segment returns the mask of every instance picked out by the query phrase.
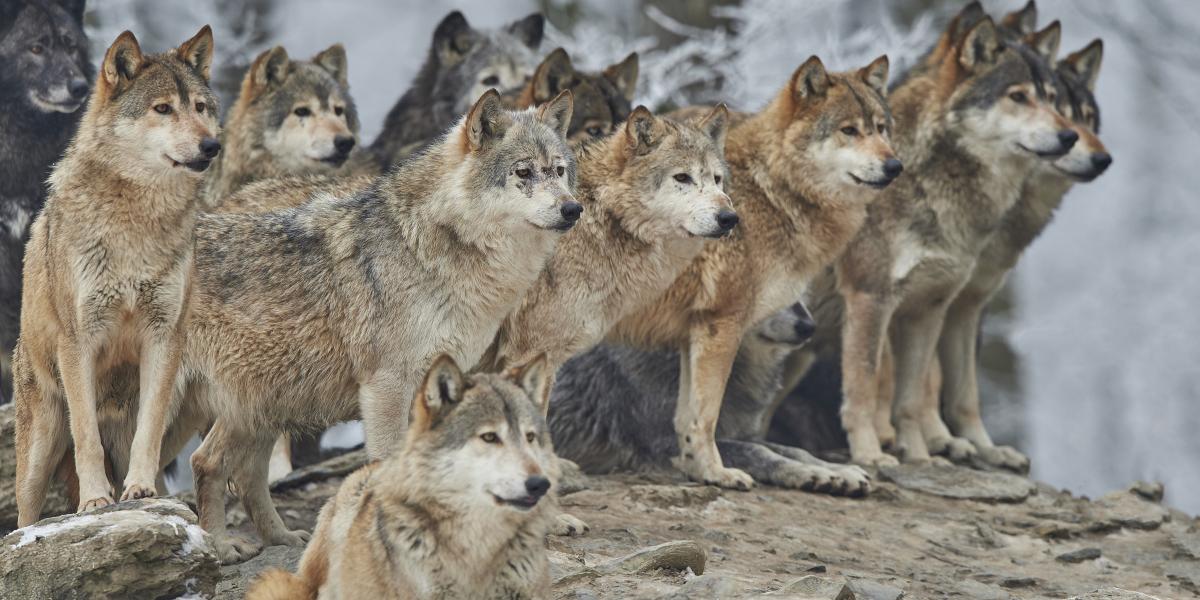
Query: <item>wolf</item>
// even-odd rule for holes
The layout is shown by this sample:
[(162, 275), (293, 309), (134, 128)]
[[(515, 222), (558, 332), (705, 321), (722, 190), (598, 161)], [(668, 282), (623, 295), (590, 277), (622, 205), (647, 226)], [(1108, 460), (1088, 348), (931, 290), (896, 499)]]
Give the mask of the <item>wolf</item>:
[[(922, 412), (923, 387), (947, 307), (967, 281), (979, 255), (1019, 196), (1021, 185), (1039, 160), (1052, 160), (1067, 153), (1079, 137), (1046, 96), (1050, 77), (1042, 59), (1022, 44), (1006, 44), (994, 22), (987, 16), (972, 26), (940, 60), (911, 74), (891, 92), (891, 100), (897, 119), (897, 147), (914, 174), (886, 191), (871, 207), (865, 224), (836, 263), (836, 288), (844, 302), (841, 347), (843, 394), (842, 418), (854, 463), (869, 465), (895, 464), (896, 458), (883, 453), (875, 425), (885, 338), (890, 343), (894, 371), (892, 420), (896, 428), (896, 447), (906, 461), (929, 461), (931, 450), (953, 456), (970, 453), (969, 442), (950, 435), (939, 415)], [(1057, 34), (1056, 26), (1038, 34), (1029, 46), (1049, 45)]]
[(630, 116), (635, 95), (639, 66), (638, 54), (634, 52), (618, 63), (609, 66), (598, 73), (577, 71), (564, 48), (556, 48), (538, 65), (528, 83), (514, 94), (512, 102), (515, 109), (539, 105), (554, 97), (563, 90), (570, 89), (575, 97), (575, 106), (568, 138), (575, 143), (603, 138), (615, 132)]
[(543, 598), (549, 591), (549, 565), (543, 541), (557, 502), (552, 491), (559, 477), (550, 436), (536, 399), (547, 384), (551, 370), (540, 360), (502, 374), (464, 375), (451, 357), (441, 355), (426, 374), (415, 401), (411, 428), (402, 450), (349, 476), (322, 510), (313, 536), (294, 575), (278, 570), (264, 573), (246, 595), (251, 600), (316, 598), (509, 599)]
[(349, 92), (346, 52), (341, 44), (335, 44), (307, 61), (291, 60), (283, 47), (277, 46), (260, 54), (252, 63), (243, 80), (238, 98), (227, 114), (223, 151), (219, 156), (206, 186), (205, 195), (209, 206), (218, 206), (223, 199), (247, 184), (258, 180), (300, 174), (342, 174), (349, 171), (348, 159), (358, 143), (359, 120), (353, 99)]
[(715, 430), (727, 377), (744, 334), (759, 321), (800, 299), (809, 279), (835, 258), (861, 224), (869, 200), (901, 173), (902, 165), (893, 155), (888, 138), (891, 118), (885, 97), (888, 63), (885, 56), (854, 72), (828, 73), (820, 59), (814, 56), (803, 63), (767, 107), (737, 124), (729, 132), (726, 147), (730, 191), (742, 223), (727, 239), (708, 244), (661, 296), (617, 323), (608, 340), (644, 348), (676, 348), (680, 354), (680, 389), (674, 421), (680, 453), (674, 460), (676, 467), (697, 481), (746, 490), (754, 481), (745, 471), (724, 467), (716, 446)]
[(98, 79), (74, 139), (49, 178), (50, 194), (45, 209), (34, 223), (25, 261), (21, 332), (18, 349), (24, 360), (17, 361), (17, 497), (20, 527), (37, 520), (50, 472), (56, 468), (68, 441), (63, 433), (67, 411), (79, 485), (79, 511), (113, 503), (97, 418), (99, 394), (112, 369), (131, 364), (139, 367), (139, 397), (129, 472), (124, 477), (122, 500), (155, 495), (161, 443), (169, 418), (181, 354), (192, 277), (193, 229), (200, 209), (198, 195), (204, 172), (220, 150), (217, 99), (208, 84), (213, 48), (212, 30), (206, 26), (174, 50), (155, 55), (144, 54), (134, 34), (124, 31), (106, 52)]
[(17, 338), (20, 318), (22, 261), (29, 226), (44, 204), (46, 196), (45, 180), (73, 136), (94, 75), (88, 52), (88, 41), (82, 28), (83, 0), (14, 0), (0, 3), (0, 85), (0, 404), (7, 402), (12, 389), (9, 360)]
[(488, 89), (495, 88), (502, 92), (520, 88), (538, 64), (537, 50), (543, 38), (544, 18), (540, 13), (534, 13), (497, 30), (479, 30), (472, 27), (461, 12), (453, 11), (443, 18), (434, 31), (432, 44), (425, 61), (409, 88), (387, 114), (382, 131), (369, 148), (384, 171), (440, 134), (471, 106), (472, 102)]

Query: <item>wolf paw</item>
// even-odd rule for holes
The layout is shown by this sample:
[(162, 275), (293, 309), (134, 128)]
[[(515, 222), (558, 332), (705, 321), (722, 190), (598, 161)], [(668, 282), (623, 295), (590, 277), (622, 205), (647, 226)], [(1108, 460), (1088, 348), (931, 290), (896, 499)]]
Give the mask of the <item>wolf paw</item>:
[(831, 492), (835, 495), (854, 497), (862, 497), (870, 494), (870, 476), (866, 471), (854, 465), (832, 467), (834, 475)]
[(1013, 448), (1008, 446), (993, 446), (991, 447), (979, 448), (979, 457), (986, 463), (990, 465), (1007, 469), (1020, 473), (1028, 473), (1030, 466), (1030, 462), (1029, 458), (1020, 452)]
[(723, 488), (734, 489), (742, 491), (749, 491), (754, 485), (754, 480), (750, 475), (739, 469), (719, 467), (705, 474), (701, 479), (706, 485), (715, 485)]
[(311, 537), (311, 533), (303, 530), (282, 530), (272, 534), (265, 541), (265, 545), (281, 545), (297, 547), (304, 547)]
[(864, 453), (851, 458), (852, 462), (858, 465), (871, 468), (898, 466), (900, 461), (895, 457), (880, 451), (872, 453)]
[(148, 486), (141, 484), (131, 484), (126, 486), (121, 497), (122, 502), (130, 500), (155, 497), (157, 492), (154, 486)]
[(115, 503), (113, 499), (110, 495), (100, 496), (80, 503), (77, 512), (85, 512), (101, 508)]
[(976, 447), (969, 441), (963, 438), (955, 437), (951, 437), (943, 439), (929, 441), (930, 453), (945, 456), (955, 463), (964, 463), (977, 454)]
[(223, 536), (213, 536), (212, 543), (221, 564), (226, 565), (239, 563), (249, 559), (258, 554), (262, 548), (250, 541), (239, 537), (225, 535)]
[(590, 531), (589, 525), (583, 521), (567, 513), (560, 513), (556, 516), (551, 528), (551, 533), (558, 536), (581, 536)]

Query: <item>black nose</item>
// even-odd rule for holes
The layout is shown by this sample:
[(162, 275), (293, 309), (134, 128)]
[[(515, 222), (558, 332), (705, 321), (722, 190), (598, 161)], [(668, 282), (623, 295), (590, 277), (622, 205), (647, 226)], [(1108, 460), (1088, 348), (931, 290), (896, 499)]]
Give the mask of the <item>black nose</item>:
[(583, 211), (582, 205), (574, 201), (565, 201), (560, 210), (563, 218), (569, 222), (574, 222), (578, 220)]
[(344, 155), (349, 153), (354, 147), (356, 142), (355, 138), (348, 136), (337, 136), (334, 141), (334, 146), (339, 153)]
[(718, 211), (716, 218), (718, 224), (722, 231), (729, 231), (735, 227), (739, 222), (740, 219), (736, 212), (732, 210), (723, 208)]
[(526, 478), (525, 487), (528, 495), (537, 498), (542, 497), (549, 489), (551, 485), (550, 481), (545, 477), (541, 475), (537, 475)]
[(886, 160), (883, 165), (883, 169), (885, 176), (889, 179), (894, 179), (902, 173), (903, 169), (903, 165), (900, 160), (893, 157)]
[(797, 303), (792, 306), (793, 311), (797, 316), (797, 320), (794, 327), (798, 343), (807, 341), (814, 335), (816, 328), (816, 324), (810, 313), (802, 303)]
[(1075, 131), (1067, 129), (1068, 130), (1060, 130), (1057, 135), (1061, 145), (1065, 149), (1070, 149), (1078, 139), (1078, 135)]
[(221, 148), (221, 144), (216, 138), (203, 138), (198, 146), (205, 157), (211, 159), (215, 157), (219, 152)]
[(1096, 171), (1103, 172), (1112, 162), (1112, 158), (1110, 154), (1106, 152), (1099, 152), (1091, 154), (1091, 161)]
[(68, 85), (68, 89), (71, 96), (77, 99), (84, 97), (88, 93), (89, 89), (88, 82), (82, 78), (75, 78), (70, 81)]

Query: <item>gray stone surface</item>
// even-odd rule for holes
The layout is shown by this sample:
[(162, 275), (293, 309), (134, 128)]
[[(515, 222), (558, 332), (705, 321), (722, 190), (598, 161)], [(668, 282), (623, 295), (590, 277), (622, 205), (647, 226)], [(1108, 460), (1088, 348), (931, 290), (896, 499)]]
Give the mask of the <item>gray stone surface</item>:
[(621, 572), (626, 573), (646, 573), (660, 569), (683, 571), (687, 569), (698, 575), (703, 574), (707, 558), (705, 551), (696, 542), (689, 540), (668, 542), (642, 549), (598, 566), (596, 570), (601, 573)]
[(303, 553), (303, 548), (284, 546), (268, 546), (261, 553), (246, 562), (221, 567), (221, 580), (216, 589), (214, 600), (242, 600), (246, 591), (263, 571), (276, 568), (294, 572)]
[(948, 498), (1010, 503), (1023, 501), (1036, 491), (1036, 485), (1028, 479), (1010, 473), (975, 470), (957, 466), (932, 464), (928, 465), (903, 465), (880, 468), (880, 477), (903, 488)]
[(1072, 597), (1068, 600), (1157, 600), (1157, 596), (1152, 596), (1145, 594), (1113, 587), (1114, 588), (1107, 588)]

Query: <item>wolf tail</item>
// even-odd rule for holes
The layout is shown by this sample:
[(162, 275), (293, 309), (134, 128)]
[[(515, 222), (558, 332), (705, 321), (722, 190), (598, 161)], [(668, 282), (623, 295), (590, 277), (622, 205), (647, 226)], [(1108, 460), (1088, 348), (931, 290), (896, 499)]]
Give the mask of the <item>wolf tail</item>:
[(286, 600), (315, 599), (318, 591), (306, 580), (302, 579), (294, 574), (278, 569), (272, 569), (262, 573), (246, 594), (246, 600)]

